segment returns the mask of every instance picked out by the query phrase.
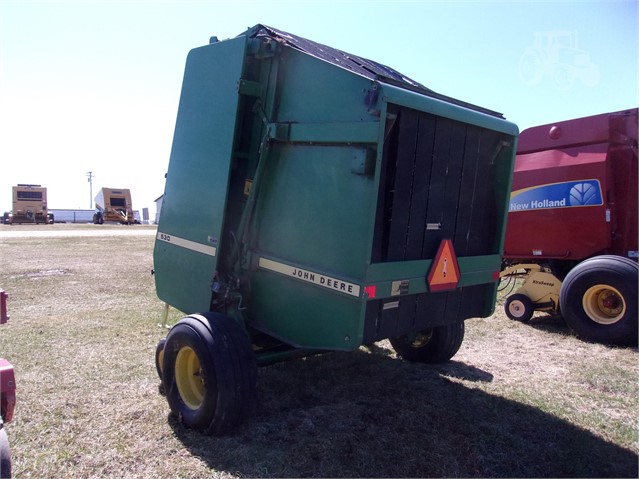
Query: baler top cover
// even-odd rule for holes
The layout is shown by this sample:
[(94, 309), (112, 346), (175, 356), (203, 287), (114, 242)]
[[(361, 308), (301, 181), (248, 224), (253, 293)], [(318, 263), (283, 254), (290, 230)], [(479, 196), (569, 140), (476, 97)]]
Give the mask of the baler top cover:
[(502, 114), (437, 93), (421, 84), (390, 67), (368, 59), (325, 45), (264, 25), (257, 25), (241, 35), (256, 38), (269, 38), (342, 68), (344, 68), (369, 79), (394, 85), (448, 102), (456, 104), (498, 117), (503, 118)]

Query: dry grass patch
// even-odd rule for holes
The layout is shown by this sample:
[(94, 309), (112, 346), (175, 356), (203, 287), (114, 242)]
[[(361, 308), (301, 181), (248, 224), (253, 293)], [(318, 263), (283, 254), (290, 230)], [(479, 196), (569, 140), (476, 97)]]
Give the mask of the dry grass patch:
[[(64, 477), (422, 477), (637, 477), (638, 366), (636, 349), (614, 348), (580, 341), (558, 320), (539, 313), (527, 326), (507, 319), (498, 304), (494, 317), (468, 321), (466, 341), (453, 361), (439, 366), (412, 365), (397, 359), (386, 341), (349, 353), (331, 353), (259, 369), (259, 402), (256, 415), (237, 435), (221, 438), (205, 437), (183, 428), (168, 416), (167, 402), (157, 392), (158, 381), (153, 362), (155, 344), (166, 332), (158, 328), (163, 306), (155, 296), (151, 274), (153, 236), (106, 236), (2, 238), (9, 226), (0, 226), (0, 286), (10, 292), (11, 323), (0, 327), (0, 354), (15, 364), (18, 384), (18, 401), (15, 420), (7, 426), (13, 450), (17, 478)], [(172, 310), (171, 323), (180, 317)]]

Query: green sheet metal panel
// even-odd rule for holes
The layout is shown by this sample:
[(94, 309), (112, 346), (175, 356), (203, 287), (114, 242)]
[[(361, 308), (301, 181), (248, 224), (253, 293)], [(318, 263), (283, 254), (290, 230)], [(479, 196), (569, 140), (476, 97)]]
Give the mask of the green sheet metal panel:
[(381, 84), (381, 94), (385, 101), (391, 103), (425, 112), (431, 113), (439, 117), (447, 118), (469, 124), (477, 126), (516, 137), (519, 132), (518, 127), (514, 124), (501, 118), (468, 108), (461, 108), (457, 105), (435, 98), (388, 84)]
[[(259, 211), (258, 270), (252, 275), (249, 314), (253, 325), (292, 344), (306, 348), (351, 349), (360, 345), (362, 304), (359, 283), (365, 272), (369, 254), (369, 210), (374, 203), (377, 189), (372, 176), (353, 173), (353, 166), (365, 161), (367, 149), (361, 146), (331, 145), (282, 144), (273, 146), (273, 162), (266, 176)], [(263, 265), (264, 258), (272, 260), (272, 264)]]
[[(279, 82), (270, 86), (278, 91), (269, 95), (278, 99), (271, 123), (279, 126), (267, 154), (262, 159), (266, 164), (254, 225), (256, 238), (255, 255), (272, 262), (270, 268), (259, 266), (251, 273), (247, 315), (252, 325), (290, 344), (309, 349), (335, 349), (350, 350), (361, 345), (363, 303), (361, 299), (360, 281), (365, 274), (370, 254), (371, 209), (376, 202), (377, 190), (374, 173), (378, 142), (383, 136), (378, 112), (372, 111), (366, 101), (367, 92), (376, 87), (374, 82), (322, 60), (290, 48), (283, 48), (279, 62)], [(292, 277), (292, 271), (307, 272), (315, 276), (315, 283)], [(331, 288), (334, 283), (343, 286), (346, 290)]]
[(158, 298), (187, 313), (210, 310), (211, 282), (216, 268), (224, 218), (230, 165), (232, 158), (239, 98), (238, 85), (242, 72), (246, 39), (242, 37), (194, 49), (188, 54), (162, 208), (154, 254), (154, 263)]
[(374, 82), (335, 65), (291, 48), (284, 48), (280, 60), (280, 73), (283, 83), (279, 85), (277, 117), (277, 122), (310, 123), (320, 124), (328, 122), (333, 123), (357, 121), (368, 122), (379, 119), (373, 115), (365, 101), (367, 91), (373, 88)]
[(324, 271), (338, 272), (342, 275), (353, 277), (363, 277), (368, 260), (369, 226), (369, 210), (376, 200), (376, 187), (372, 176), (354, 173), (353, 166), (365, 161), (367, 150), (365, 146), (331, 145), (282, 144), (273, 146), (272, 166), (266, 175), (263, 193), (257, 216), (259, 232), (257, 248), (261, 252)]
[[(356, 295), (338, 291), (327, 283), (334, 280), (341, 284), (345, 283), (353, 287), (352, 292), (362, 294), (359, 285), (329, 273), (322, 274), (312, 270), (307, 271), (315, 276), (315, 284), (286, 273), (286, 264), (280, 261), (273, 261), (265, 267), (261, 267), (253, 273), (251, 299), (248, 312), (255, 315), (253, 325), (289, 344), (306, 349), (352, 350), (361, 345), (363, 303)], [(292, 267), (299, 274), (303, 274), (305, 270)], [(278, 268), (280, 272), (272, 271)], [(323, 280), (323, 285), (318, 284)]]

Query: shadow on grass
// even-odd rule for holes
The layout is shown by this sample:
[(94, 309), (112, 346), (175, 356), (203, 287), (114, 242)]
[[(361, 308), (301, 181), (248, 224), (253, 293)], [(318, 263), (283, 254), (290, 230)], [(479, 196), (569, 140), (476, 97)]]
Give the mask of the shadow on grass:
[(575, 334), (565, 321), (562, 316), (556, 313), (540, 312), (536, 312), (535, 314), (526, 325), (538, 330), (563, 336), (575, 336)]
[(211, 469), (239, 476), (264, 477), (638, 477), (637, 454), (605, 441), (589, 432), (534, 408), (463, 385), (450, 378), (461, 378), (476, 382), (493, 380), (491, 374), (459, 362), (436, 366), (412, 364), (382, 355), (358, 351), (351, 353), (335, 353), (274, 365), (260, 370), (259, 386), (261, 398), (255, 417), (233, 436), (220, 438), (207, 437), (184, 428), (174, 420), (169, 419), (176, 435), (194, 455), (204, 460)]
[[(537, 312), (526, 325), (540, 331), (561, 336), (570, 336), (575, 337), (580, 340), (587, 343), (593, 343), (606, 345), (606, 342), (592, 341), (579, 336), (577, 333), (570, 328), (564, 319), (560, 314), (556, 313)], [(618, 347), (636, 348), (637, 347), (632, 345), (622, 346), (609, 344), (609, 346)]]

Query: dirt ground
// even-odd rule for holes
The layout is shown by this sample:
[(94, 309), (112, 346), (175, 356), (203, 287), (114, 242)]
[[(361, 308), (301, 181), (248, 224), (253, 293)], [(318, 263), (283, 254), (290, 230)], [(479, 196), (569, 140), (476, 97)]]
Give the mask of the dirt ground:
[[(433, 366), (408, 363), (398, 359), (386, 340), (350, 353), (330, 353), (260, 368), (258, 382), (259, 399), (254, 416), (236, 434), (221, 438), (206, 437), (185, 429), (169, 416), (166, 400), (158, 394), (158, 379), (153, 360), (156, 343), (167, 331), (159, 326), (164, 306), (155, 295), (151, 270), (155, 228), (150, 226), (109, 227), (88, 225), (53, 225), (21, 228), (0, 225), (0, 287), (10, 292), (10, 322), (0, 327), (0, 355), (15, 365), (19, 395), (14, 421), (6, 426), (12, 446), (15, 476), (20, 478), (161, 477), (637, 477), (639, 394), (637, 348), (619, 348), (580, 341), (560, 319), (539, 313), (526, 325), (506, 319), (500, 297), (493, 317), (467, 320), (465, 342), (451, 362)], [(169, 322), (179, 320), (180, 313), (172, 309)]]

